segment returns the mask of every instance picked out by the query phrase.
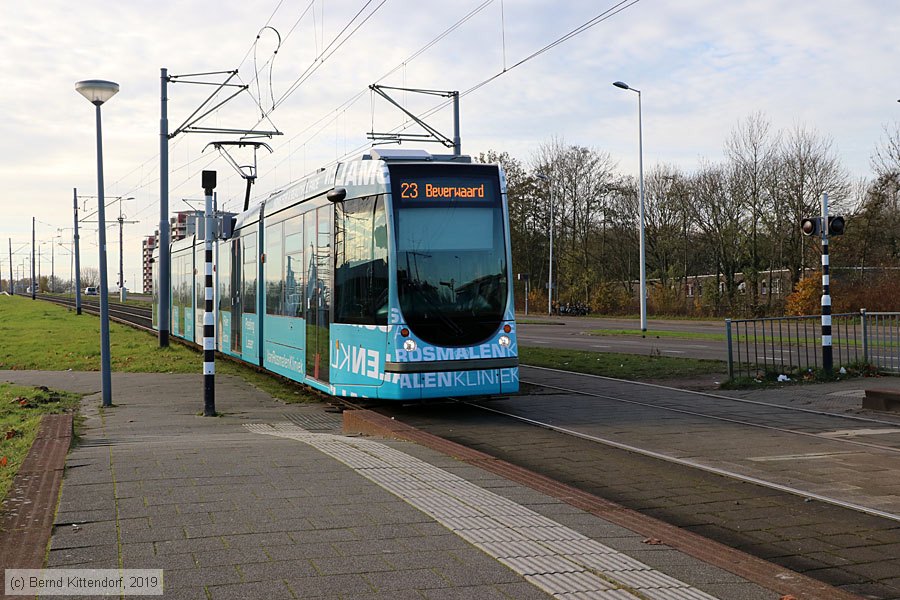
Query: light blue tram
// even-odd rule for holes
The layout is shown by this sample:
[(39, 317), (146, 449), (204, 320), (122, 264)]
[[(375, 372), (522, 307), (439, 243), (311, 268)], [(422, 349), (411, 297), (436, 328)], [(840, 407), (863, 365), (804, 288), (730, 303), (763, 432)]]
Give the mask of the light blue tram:
[[(518, 365), (505, 178), (498, 165), (477, 164), (462, 156), (447, 160), (422, 151), (373, 150), (361, 159), (337, 164), (289, 186), (236, 217), (231, 238), (218, 240), (216, 253), (217, 348), (221, 352), (336, 396), (403, 400), (509, 394), (518, 391)], [(172, 244), (171, 334), (195, 342), (202, 338), (203, 239), (188, 238)]]

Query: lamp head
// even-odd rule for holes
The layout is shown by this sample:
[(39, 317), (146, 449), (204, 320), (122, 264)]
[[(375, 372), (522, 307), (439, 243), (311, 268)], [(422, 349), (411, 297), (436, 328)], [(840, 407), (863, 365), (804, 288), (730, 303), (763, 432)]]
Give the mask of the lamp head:
[(102, 80), (84, 80), (76, 83), (75, 86), (76, 91), (83, 95), (88, 101), (97, 106), (102, 105), (119, 91), (119, 85), (114, 82)]
[(617, 81), (612, 83), (614, 86), (626, 90), (631, 89), (629, 85), (626, 83), (622, 81)]

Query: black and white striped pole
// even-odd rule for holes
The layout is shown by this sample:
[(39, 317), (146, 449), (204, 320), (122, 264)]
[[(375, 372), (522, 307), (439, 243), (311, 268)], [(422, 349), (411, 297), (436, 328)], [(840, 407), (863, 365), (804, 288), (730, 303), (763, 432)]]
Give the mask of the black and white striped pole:
[(823, 193), (821, 201), (821, 223), (820, 227), (822, 248), (822, 286), (821, 309), (821, 330), (822, 360), (823, 368), (826, 373), (831, 373), (833, 369), (832, 336), (832, 317), (830, 289), (830, 268), (828, 232), (829, 234), (828, 199), (827, 193)]
[(203, 327), (203, 363), (204, 385), (204, 416), (216, 416), (215, 401), (215, 325), (213, 283), (213, 238), (214, 234), (213, 191), (216, 186), (216, 171), (204, 171), (202, 173), (202, 184), (205, 194), (204, 230), (205, 250), (205, 305)]

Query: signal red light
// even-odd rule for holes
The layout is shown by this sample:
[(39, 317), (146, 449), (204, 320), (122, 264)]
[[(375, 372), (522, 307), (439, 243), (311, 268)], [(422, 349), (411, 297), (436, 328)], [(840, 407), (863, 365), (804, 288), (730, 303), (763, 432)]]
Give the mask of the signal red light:
[(803, 235), (810, 236), (815, 235), (819, 233), (819, 218), (804, 218), (801, 222), (801, 231)]

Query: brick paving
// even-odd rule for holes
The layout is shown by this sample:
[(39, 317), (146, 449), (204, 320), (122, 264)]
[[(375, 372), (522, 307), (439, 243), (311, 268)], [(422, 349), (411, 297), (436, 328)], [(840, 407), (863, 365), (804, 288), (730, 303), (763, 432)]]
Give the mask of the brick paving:
[(41, 420), (35, 440), (16, 476), (8, 494), (0, 507), (0, 564), (6, 568), (41, 568), (50, 537), (51, 526), (65, 467), (65, 461), (72, 437), (72, 427), (73, 419), (71, 414), (45, 415)]

